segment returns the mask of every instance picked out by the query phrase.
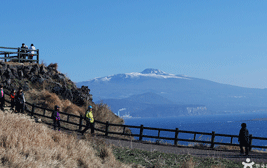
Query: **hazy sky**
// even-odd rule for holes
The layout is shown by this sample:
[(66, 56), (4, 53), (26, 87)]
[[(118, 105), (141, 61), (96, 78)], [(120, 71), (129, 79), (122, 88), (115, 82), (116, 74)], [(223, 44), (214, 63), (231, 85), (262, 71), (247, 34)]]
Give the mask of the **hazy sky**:
[(267, 1), (259, 0), (220, 1), (216, 0), (205, 1), (177, 0), (84, 0), (75, 1), (67, 0), (37, 0), (33, 1), (27, 0), (1, 0), (0, 5), (1, 9), (0, 16), (0, 46), (19, 47), (24, 41), (29, 47), (32, 42), (40, 51), (40, 59), (47, 63), (58, 63), (60, 71), (70, 77), (73, 81), (78, 82), (119, 73), (140, 72), (147, 68), (156, 68), (168, 73), (177, 74), (183, 74), (188, 76), (206, 79), (227, 84), (256, 88), (267, 88), (267, 9)]

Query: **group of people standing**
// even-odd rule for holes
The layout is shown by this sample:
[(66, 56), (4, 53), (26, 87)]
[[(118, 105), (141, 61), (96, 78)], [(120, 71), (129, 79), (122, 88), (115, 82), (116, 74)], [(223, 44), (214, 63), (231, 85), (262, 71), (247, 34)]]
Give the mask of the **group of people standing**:
[(16, 90), (12, 89), (12, 90), (10, 94), (11, 102), (11, 106), (10, 110), (14, 110), (14, 106), (15, 108), (15, 112), (24, 113), (26, 100), (25, 101), (25, 97), (22, 89), (21, 86), (16, 93)]
[[(22, 88), (20, 87), (17, 93), (16, 90), (13, 89), (10, 94), (11, 102), (11, 106), (10, 110), (14, 110), (15, 112), (19, 112), (24, 113), (25, 105), (25, 98)], [(3, 85), (0, 85), (1, 94), (0, 97), (0, 104), (1, 102), (0, 109), (3, 110), (4, 110), (5, 102), (5, 96), (4, 92)], [(14, 109), (15, 106), (15, 111)]]
[[(25, 43), (22, 43), (21, 50), (20, 52), (24, 53), (22, 55), (21, 53), (21, 58), (26, 59), (26, 55), (27, 56), (29, 57), (27, 58), (32, 60), (33, 58), (34, 53), (35, 55), (35, 51), (33, 51), (37, 49), (35, 48), (34, 44), (30, 44), (32, 45), (28, 48), (27, 44), (26, 46)], [(21, 61), (24, 62), (25, 62), (25, 60)], [(31, 61), (30, 61), (31, 63), (33, 62)]]

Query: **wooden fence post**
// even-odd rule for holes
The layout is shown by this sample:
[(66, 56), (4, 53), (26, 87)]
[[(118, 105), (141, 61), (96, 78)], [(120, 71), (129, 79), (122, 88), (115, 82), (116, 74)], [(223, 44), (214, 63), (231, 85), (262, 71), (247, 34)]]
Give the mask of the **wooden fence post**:
[(109, 123), (110, 122), (106, 121), (106, 129), (105, 136), (108, 136)]
[(44, 109), (43, 113), (43, 117), (44, 115), (45, 117), (46, 109)]
[(160, 130), (158, 130), (158, 139), (160, 136)]
[(215, 136), (215, 131), (212, 131), (211, 145), (211, 146), (209, 147), (214, 148), (214, 144)]
[(20, 62), (20, 48), (18, 48), (18, 62)]
[(251, 150), (252, 146), (251, 148), (252, 142), (252, 134), (250, 134), (249, 137), (249, 151), (251, 151)]
[(67, 115), (67, 122), (69, 122), (69, 116), (71, 115)]
[(194, 133), (194, 140), (193, 138), (194, 142), (196, 138), (196, 133)]
[(123, 135), (125, 135), (125, 128), (126, 128), (124, 124), (123, 129)]
[[(6, 52), (4, 55), (5, 59), (6, 57)], [(6, 63), (6, 58), (5, 61)]]
[(140, 129), (139, 141), (142, 141), (143, 133), (143, 124), (142, 126), (141, 124)]
[(93, 134), (95, 129), (95, 123), (94, 121), (91, 125), (91, 134)]
[(178, 144), (178, 137), (179, 129), (177, 127), (175, 131), (175, 136), (174, 145), (177, 146)]
[(39, 49), (37, 49), (37, 62), (39, 65)]
[(79, 127), (79, 131), (81, 131), (82, 127), (83, 120), (83, 116), (81, 115), (80, 114)]
[(35, 104), (32, 104), (32, 107), (31, 116), (33, 116), (35, 109)]

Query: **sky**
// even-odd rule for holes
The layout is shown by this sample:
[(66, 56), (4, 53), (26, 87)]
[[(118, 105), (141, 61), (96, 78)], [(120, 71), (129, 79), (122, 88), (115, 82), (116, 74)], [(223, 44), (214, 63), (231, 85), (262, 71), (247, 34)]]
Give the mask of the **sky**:
[(256, 1), (252, 0), (226, 0), (222, 1), (216, 0), (198, 1), (189, 0), (185, 1), (179, 0), (81, 0), (77, 1), (71, 0), (48, 0), (44, 1), (38, 0), (1, 0), (0, 5), (1, 9), (0, 16), (0, 46), (9, 47), (20, 47), (23, 42), (29, 46), (33, 43), (40, 52), (40, 60), (48, 65), (52, 63), (58, 63), (59, 71), (65, 74), (74, 82), (78, 82), (100, 77), (121, 73), (140, 72), (147, 68), (156, 68), (168, 73), (205, 79), (221, 83), (252, 88), (267, 88), (267, 9), (267, 1), (260, 0)]

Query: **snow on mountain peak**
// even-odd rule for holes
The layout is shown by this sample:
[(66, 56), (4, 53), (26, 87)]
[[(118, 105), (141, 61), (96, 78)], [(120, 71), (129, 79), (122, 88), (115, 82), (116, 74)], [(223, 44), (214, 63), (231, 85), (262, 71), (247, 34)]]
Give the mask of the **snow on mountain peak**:
[(151, 74), (162, 75), (166, 75), (168, 74), (158, 69), (148, 68), (149, 69), (146, 69), (140, 73), (143, 74)]
[(187, 79), (191, 79), (187, 77), (186, 76), (170, 74), (164, 72), (158, 69), (149, 68), (147, 69), (146, 69), (140, 73), (141, 72), (136, 72), (121, 74), (112, 75), (104, 77), (96, 78), (95, 78), (91, 80), (98, 81), (106, 81), (122, 79), (137, 78), (144, 77), (161, 78), (165, 78), (163, 79), (172, 78)]

